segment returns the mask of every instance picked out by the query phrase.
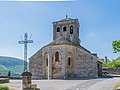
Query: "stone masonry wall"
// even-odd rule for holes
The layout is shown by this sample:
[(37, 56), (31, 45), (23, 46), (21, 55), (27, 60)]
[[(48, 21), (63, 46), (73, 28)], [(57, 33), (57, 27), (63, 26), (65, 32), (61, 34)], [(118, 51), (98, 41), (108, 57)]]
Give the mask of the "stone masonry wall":
[(29, 59), (29, 67), (31, 74), (32, 72), (33, 78), (34, 79), (43, 79), (44, 78), (43, 71), (44, 68), (43, 67), (42, 55), (42, 51), (40, 49), (37, 53), (30, 58)]
[(83, 50), (79, 49), (77, 49), (77, 53), (76, 66), (76, 70), (75, 68), (77, 76), (78, 77), (93, 77), (98, 76), (98, 65), (97, 67), (98, 63), (97, 58), (96, 58), (89, 53)]
[(108, 68), (108, 73), (111, 74), (115, 74), (120, 75), (120, 68)]

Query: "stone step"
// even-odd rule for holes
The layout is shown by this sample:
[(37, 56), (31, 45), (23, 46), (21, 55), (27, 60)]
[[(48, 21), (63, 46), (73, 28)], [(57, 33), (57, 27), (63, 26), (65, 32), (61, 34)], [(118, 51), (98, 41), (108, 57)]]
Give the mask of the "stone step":
[(120, 87), (118, 87), (117, 90), (120, 90)]

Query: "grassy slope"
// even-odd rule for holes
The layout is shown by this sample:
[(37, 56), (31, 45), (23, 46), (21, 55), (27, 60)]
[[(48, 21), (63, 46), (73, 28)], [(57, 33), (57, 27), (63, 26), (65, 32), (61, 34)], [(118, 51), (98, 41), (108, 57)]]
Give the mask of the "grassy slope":
[(0, 66), (0, 74), (3, 75), (7, 75), (8, 70), (5, 66), (1, 65)]
[(9, 68), (10, 70), (12, 75), (21, 75), (21, 74), (23, 70), (23, 60), (15, 58), (10, 57), (6, 57), (0, 56), (0, 73), (2, 73), (2, 75), (7, 75)]

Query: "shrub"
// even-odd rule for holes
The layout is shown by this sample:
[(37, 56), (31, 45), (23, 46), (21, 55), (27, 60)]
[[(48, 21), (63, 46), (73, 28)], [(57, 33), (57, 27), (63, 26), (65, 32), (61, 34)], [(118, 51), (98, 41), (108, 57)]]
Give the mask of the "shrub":
[(0, 90), (9, 90), (9, 87), (4, 85), (0, 85)]

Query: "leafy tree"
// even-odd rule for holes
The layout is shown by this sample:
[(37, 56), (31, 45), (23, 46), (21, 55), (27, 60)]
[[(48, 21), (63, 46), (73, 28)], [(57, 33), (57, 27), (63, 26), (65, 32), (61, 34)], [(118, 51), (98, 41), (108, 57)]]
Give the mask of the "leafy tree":
[(115, 53), (120, 52), (120, 40), (116, 40), (112, 42), (113, 52)]
[[(116, 40), (112, 42), (113, 53), (115, 53), (120, 52), (120, 40)], [(120, 60), (118, 58), (117, 60), (113, 60), (111, 61), (111, 65), (110, 66), (114, 68), (120, 68)]]
[(104, 61), (106, 60), (102, 61), (102, 67), (115, 68), (120, 68), (120, 60), (118, 59), (116, 60), (112, 60), (108, 62), (106, 62)]

